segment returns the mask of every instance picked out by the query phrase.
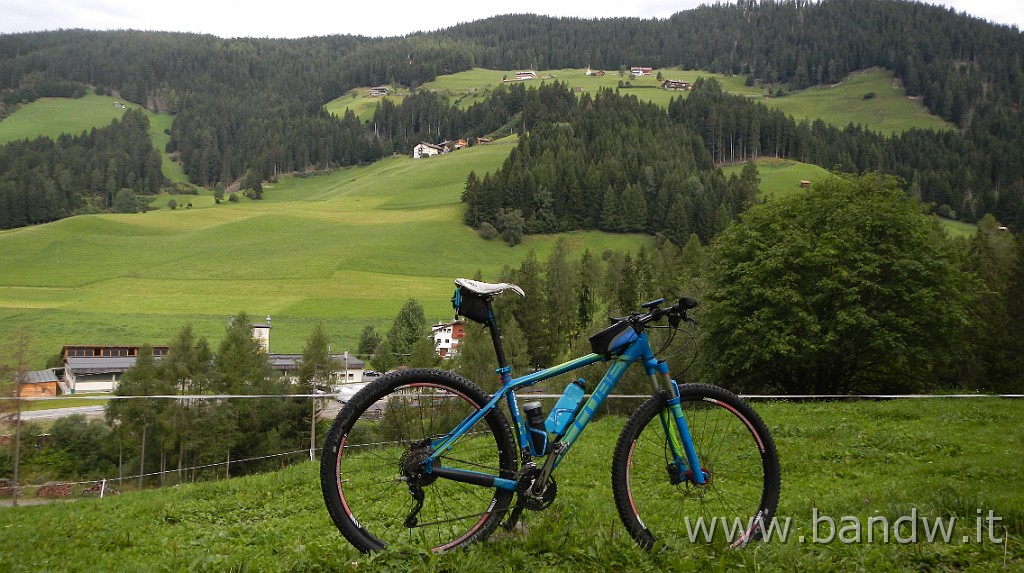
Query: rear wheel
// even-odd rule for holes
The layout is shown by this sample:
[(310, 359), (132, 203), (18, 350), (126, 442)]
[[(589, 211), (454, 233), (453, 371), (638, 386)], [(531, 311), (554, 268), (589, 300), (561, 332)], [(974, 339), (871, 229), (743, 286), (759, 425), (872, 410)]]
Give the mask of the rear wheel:
[[(437, 552), (472, 543), (491, 534), (507, 510), (514, 492), (497, 488), (461, 483), (433, 476), (423, 470), (422, 462), (432, 453), (431, 445), (488, 402), (488, 395), (472, 382), (444, 370), (407, 370), (386, 375), (358, 392), (340, 412), (326, 438), (321, 459), (321, 486), (327, 508), (336, 526), (351, 543), (364, 552), (380, 550), (393, 545), (428, 547)], [(442, 466), (513, 478), (516, 471), (515, 446), (505, 417), (495, 408), (466, 433), (439, 460)]]
[(775, 513), (780, 491), (780, 469), (774, 444), (764, 423), (748, 404), (729, 391), (709, 385), (684, 385), (679, 387), (682, 407), (698, 458), (707, 477), (706, 484), (698, 485), (678, 471), (668, 442), (680, 440), (673, 418), (663, 397), (650, 398), (632, 415), (624, 427), (615, 449), (612, 471), (613, 492), (620, 518), (637, 543), (649, 551), (658, 543), (677, 547), (696, 542), (717, 543), (737, 547), (761, 538)]

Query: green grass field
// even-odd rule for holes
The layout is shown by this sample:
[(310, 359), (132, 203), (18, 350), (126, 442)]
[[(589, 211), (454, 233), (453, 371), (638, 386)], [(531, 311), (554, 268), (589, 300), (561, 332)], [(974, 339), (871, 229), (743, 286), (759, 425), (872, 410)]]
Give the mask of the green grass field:
[[(929, 129), (953, 129), (952, 125), (927, 111), (919, 101), (909, 99), (902, 88), (894, 87), (894, 73), (886, 70), (870, 70), (854, 73), (838, 84), (793, 92), (783, 97), (766, 97), (763, 88), (744, 85), (744, 78), (693, 70), (668, 69), (654, 70), (651, 76), (632, 78), (620, 76), (618, 70), (608, 70), (605, 76), (587, 76), (583, 69), (539, 70), (539, 75), (548, 79), (526, 81), (527, 86), (557, 80), (591, 94), (602, 88), (617, 89), (620, 81), (630, 83), (632, 87), (622, 88), (622, 92), (667, 108), (670, 99), (687, 96), (688, 92), (662, 90), (656, 75), (660, 72), (665, 79), (694, 82), (701, 77), (715, 77), (729, 93), (746, 96), (778, 109), (798, 120), (820, 119), (842, 129), (852, 122), (885, 134), (898, 133), (912, 128)], [(445, 93), (451, 102), (464, 109), (477, 102), (482, 101), (505, 79), (514, 77), (515, 70), (491, 70), (476, 68), (467, 71), (440, 77), (423, 87)], [(370, 98), (368, 87), (355, 89), (326, 105), (328, 111), (340, 116), (348, 107), (363, 121), (371, 120), (379, 98)], [(392, 98), (398, 103), (408, 92), (400, 89)], [(864, 94), (875, 93), (873, 97), (865, 99)]]
[[(209, 190), (196, 195), (161, 195), (150, 205), (160, 211), (134, 215), (99, 215), (76, 217), (51, 224), (0, 233), (0, 333), (24, 328), (32, 340), (31, 365), (38, 368), (64, 344), (166, 343), (181, 326), (190, 322), (199, 334), (219, 341), (227, 317), (243, 309), (254, 316), (275, 318), (271, 349), (276, 352), (298, 352), (317, 321), (323, 320), (338, 347), (352, 348), (364, 324), (384, 328), (408, 297), (422, 302), (430, 319), (448, 318), (450, 279), (479, 272), (494, 278), (503, 265), (516, 265), (530, 248), (544, 257), (555, 237), (530, 236), (524, 245), (511, 250), (500, 242), (485, 242), (461, 224), (460, 193), (469, 170), (482, 174), (499, 167), (516, 140), (507, 138), (499, 143), (421, 161), (396, 156), (370, 166), (344, 169), (326, 177), (287, 178), (266, 187), (265, 200), (216, 205)], [(0, 141), (77, 131), (107, 124), (123, 113), (115, 98), (91, 94), (76, 100), (43, 99), (23, 107), (0, 123)], [(444, 91), (463, 107), (481, 99), (510, 72), (477, 69), (439, 78), (426, 87)], [(824, 169), (790, 161), (761, 162), (762, 193), (769, 197), (799, 190), (799, 180), (821, 178)], [(867, 89), (879, 94), (868, 103), (891, 102), (879, 86), (892, 85), (889, 72), (871, 72), (853, 76), (826, 96), (861, 97)], [(607, 248), (634, 249), (648, 238), (575, 232), (567, 237), (574, 245), (600, 252)], [(588, 92), (617, 85), (621, 78), (615, 70), (603, 77), (585, 76), (582, 69), (541, 72)], [(667, 92), (653, 76), (633, 79), (628, 92), (662, 105), (686, 92)], [(371, 113), (376, 102), (365, 89), (331, 103), (336, 113), (348, 105), (361, 105), (360, 114)], [(152, 140), (161, 151), (166, 146), (172, 115), (150, 114)], [(718, 77), (729, 91), (760, 98), (760, 90), (744, 86), (741, 77)], [(165, 156), (164, 174), (173, 181), (186, 182), (180, 167)], [(664, 78), (693, 81), (705, 72), (662, 70)], [(771, 105), (799, 103), (802, 94), (767, 100)], [(916, 111), (921, 106), (904, 98), (896, 99)], [(814, 111), (828, 116), (827, 106), (818, 106)], [(172, 198), (180, 206), (174, 211), (167, 207)]]
[(0, 123), (0, 144), (23, 139), (33, 139), (40, 136), (55, 138), (63, 133), (78, 135), (95, 127), (102, 127), (110, 124), (115, 119), (119, 119), (126, 109), (115, 104), (120, 104), (132, 109), (139, 109), (138, 105), (109, 96), (98, 96), (91, 92), (78, 99), (58, 98), (42, 98), (30, 104), (22, 106), (14, 113)]
[[(223, 334), (227, 317), (243, 310), (258, 318), (273, 317), (272, 352), (300, 352), (316, 321), (323, 321), (338, 350), (353, 349), (364, 324), (385, 328), (407, 299), (416, 298), (425, 308), (428, 320), (451, 319), (452, 279), (481, 271), (485, 278), (495, 279), (503, 265), (516, 266), (531, 248), (543, 259), (557, 237), (533, 236), (514, 249), (499, 241), (484, 241), (460, 221), (464, 208), (459, 199), (466, 176), (473, 169), (479, 174), (497, 169), (515, 143), (513, 138), (426, 160), (395, 156), (366, 167), (347, 168), (326, 176), (287, 178), (265, 189), (265, 200), (215, 204), (200, 196), (192, 209), (163, 210), (140, 214), (78, 216), (45, 225), (0, 232), (0, 332), (24, 328), (32, 339), (32, 366), (38, 367), (65, 344), (165, 343), (187, 322), (215, 345)], [(566, 235), (576, 250), (637, 249), (649, 237), (582, 232)]]
[[(818, 166), (785, 159), (781, 159), (766, 157), (757, 160), (758, 171), (761, 181), (759, 198), (767, 200), (787, 196), (802, 191), (801, 182), (806, 180), (812, 182), (831, 176), (828, 171)], [(738, 176), (742, 170), (743, 164), (724, 166), (723, 171), (727, 177), (734, 173)]]
[[(660, 90), (661, 82), (656, 79), (658, 69), (649, 77), (632, 78), (620, 76), (618, 70), (608, 70), (605, 76), (587, 76), (582, 68), (538, 71), (542, 79), (526, 81), (526, 86), (535, 86), (544, 81), (559, 81), (585, 92), (593, 94), (602, 88), (617, 89), (619, 81), (630, 82), (632, 87), (623, 88), (622, 92), (631, 94), (643, 101), (651, 101), (666, 108), (671, 98), (684, 97), (688, 92)], [(447, 95), (449, 101), (463, 109), (486, 99), (494, 89), (505, 80), (515, 76), (516, 70), (494, 70), (475, 68), (464, 72), (438, 77), (435, 81), (424, 84), (423, 88), (434, 90)], [(327, 104), (326, 110), (340, 116), (349, 108), (364, 122), (371, 120), (376, 106), (380, 98), (370, 98), (370, 87), (361, 87), (353, 90)], [(660, 70), (666, 79), (694, 82), (699, 77), (716, 77), (731, 92), (753, 95), (760, 94), (760, 90), (744, 87), (742, 78), (728, 77), (707, 72), (667, 69)], [(389, 97), (398, 102), (408, 94), (406, 90), (400, 89)]]
[[(852, 74), (835, 86), (817, 86), (781, 97), (763, 99), (764, 103), (798, 119), (813, 120), (818, 117), (830, 124), (842, 128), (852, 123), (885, 134), (899, 133), (913, 128), (942, 130), (956, 127), (931, 113), (918, 101), (908, 98), (901, 87), (894, 87), (894, 73), (886, 70), (869, 70)], [(865, 94), (875, 94), (866, 100)]]
[[(0, 555), (0, 570), (7, 571), (397, 571), (587, 571), (1020, 571), (1024, 566), (1024, 485), (1018, 450), (1024, 436), (1024, 401), (989, 399), (942, 399), (871, 402), (795, 403), (759, 402), (754, 404), (775, 437), (782, 470), (782, 492), (778, 509), (779, 524), (789, 523), (788, 537), (733, 550), (701, 542), (650, 554), (637, 548), (618, 520), (610, 485), (611, 452), (624, 418), (606, 416), (590, 426), (556, 473), (558, 495), (552, 506), (542, 513), (526, 512), (526, 530), (499, 534), (466, 550), (440, 555), (408, 553), (362, 556), (344, 540), (328, 518), (319, 489), (318, 465), (307, 461), (275, 473), (66, 503), (0, 509), (4, 548)], [(934, 534), (929, 542), (921, 519), (932, 526), (941, 518), (949, 535)], [(48, 542), (46, 532), (59, 533), (59, 542)]]
[[(757, 162), (759, 175), (761, 180), (759, 198), (763, 200), (785, 197), (802, 191), (801, 182), (806, 180), (812, 185), (816, 182), (831, 175), (829, 171), (817, 166), (786, 159), (770, 158), (759, 158)], [(978, 225), (940, 218), (943, 227), (950, 236), (957, 238), (965, 238), (975, 235)], [(739, 175), (744, 164), (726, 165), (722, 169), (726, 176), (733, 174)]]
[[(143, 109), (139, 105), (110, 96), (100, 96), (91, 92), (78, 99), (58, 98), (43, 98), (21, 107), (14, 113), (0, 122), (0, 144), (23, 139), (31, 139), (41, 136), (55, 138), (64, 133), (78, 135), (93, 128), (101, 128), (122, 117), (126, 109)], [(146, 111), (150, 124), (150, 137), (155, 148), (163, 154), (170, 137), (165, 131), (170, 129), (173, 119), (171, 114), (163, 113), (157, 114)], [(175, 182), (187, 183), (187, 178), (179, 165), (164, 154), (162, 169), (164, 176)]]

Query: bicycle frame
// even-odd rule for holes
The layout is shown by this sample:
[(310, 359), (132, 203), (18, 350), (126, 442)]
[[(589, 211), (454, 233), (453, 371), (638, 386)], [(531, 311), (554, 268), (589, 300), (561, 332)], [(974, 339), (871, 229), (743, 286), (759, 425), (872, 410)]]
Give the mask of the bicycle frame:
[[(678, 387), (669, 374), (668, 365), (654, 356), (645, 332), (641, 332), (622, 352), (612, 359), (613, 363), (591, 395), (581, 407), (561, 438), (549, 450), (546, 470), (553, 471), (565, 457), (597, 411), (631, 365), (640, 360), (652, 382), (654, 394), (664, 389), (669, 397), (667, 401), (669, 416), (663, 412), (661, 418), (672, 454), (678, 478), (682, 480), (690, 479), (700, 486), (708, 479), (704, 471), (689, 471), (688, 468), (701, 468), (680, 402)], [(426, 472), (444, 478), (465, 483), (514, 491), (518, 484), (517, 480), (489, 474), (445, 467), (440, 464), (440, 459), (465, 434), (506, 398), (516, 431), (520, 452), (530, 452), (529, 433), (520, 412), (515, 391), (595, 363), (609, 360), (605, 356), (592, 353), (555, 366), (516, 378), (511, 378), (511, 370), (507, 365), (497, 369), (503, 384), (486, 405), (461, 422), (452, 432), (433, 441), (432, 445), (433, 453), (422, 463)], [(679, 435), (670, 430), (673, 422)]]

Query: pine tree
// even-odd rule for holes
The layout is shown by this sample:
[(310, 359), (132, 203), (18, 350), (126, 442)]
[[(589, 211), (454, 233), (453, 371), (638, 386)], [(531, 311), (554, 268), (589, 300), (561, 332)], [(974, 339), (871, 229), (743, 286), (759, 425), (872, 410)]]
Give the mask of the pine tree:
[(407, 356), (411, 354), (414, 345), (427, 334), (427, 325), (423, 309), (419, 302), (410, 298), (403, 306), (396, 316), (385, 338), (390, 351), (400, 356)]
[(316, 389), (329, 390), (333, 384), (338, 373), (342, 368), (342, 364), (330, 354), (330, 341), (324, 329), (322, 322), (318, 322), (311, 333), (304, 348), (298, 373), (298, 390), (304, 393), (310, 393)]

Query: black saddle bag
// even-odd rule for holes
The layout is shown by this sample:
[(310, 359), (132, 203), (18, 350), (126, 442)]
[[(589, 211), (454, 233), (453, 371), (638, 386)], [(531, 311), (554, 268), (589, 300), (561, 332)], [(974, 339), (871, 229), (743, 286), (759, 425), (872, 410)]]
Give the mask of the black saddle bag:
[(488, 300), (481, 296), (462, 287), (457, 287), (453, 296), (452, 301), (453, 307), (457, 314), (464, 317), (479, 323), (485, 324), (488, 320)]

